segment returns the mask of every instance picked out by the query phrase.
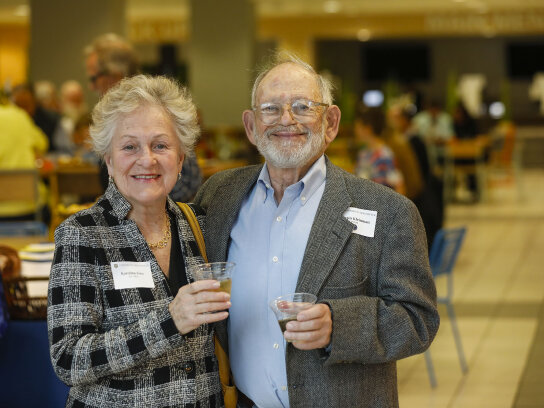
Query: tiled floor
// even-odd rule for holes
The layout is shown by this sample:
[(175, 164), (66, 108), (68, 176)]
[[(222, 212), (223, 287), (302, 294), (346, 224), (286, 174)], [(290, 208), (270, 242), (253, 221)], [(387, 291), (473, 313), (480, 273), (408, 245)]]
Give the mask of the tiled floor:
[[(441, 310), (441, 327), (431, 348), (438, 384), (437, 388), (431, 389), (423, 355), (418, 355), (399, 362), (399, 396), (401, 408), (450, 408), (515, 407), (544, 406), (543, 401), (526, 392), (530, 384), (543, 389), (544, 361), (528, 365), (528, 356), (543, 356), (542, 352), (536, 353), (533, 345), (542, 313), (544, 293), (544, 171), (528, 170), (523, 173), (521, 184), (500, 183), (488, 191), (486, 202), (472, 205), (452, 205), (447, 208), (446, 226), (466, 225), (468, 230), (454, 273), (454, 303), (469, 371), (463, 376), (458, 360), (450, 324), (445, 308)], [(443, 290), (445, 282), (437, 281), (438, 291)], [(522, 378), (524, 387), (520, 387)]]

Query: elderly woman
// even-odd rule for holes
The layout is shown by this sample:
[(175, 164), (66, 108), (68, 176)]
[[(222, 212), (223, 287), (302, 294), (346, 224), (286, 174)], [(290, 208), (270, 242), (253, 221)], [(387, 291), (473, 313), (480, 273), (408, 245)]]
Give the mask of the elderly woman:
[(189, 266), (203, 262), (191, 230), (178, 206), (167, 196), (180, 176), (184, 156), (190, 153), (198, 134), (196, 110), (187, 92), (170, 79), (140, 75), (122, 81), (102, 98), (93, 111), (93, 125), (90, 130), (94, 148), (106, 163), (110, 177), (108, 189), (95, 205), (68, 218), (55, 232), (56, 250), (49, 283), (48, 328), (52, 363), (57, 375), (71, 387), (66, 407), (222, 407), (223, 403), (210, 323), (226, 319), (230, 305), (228, 293), (212, 291), (220, 285), (212, 280), (194, 282), (188, 271)]

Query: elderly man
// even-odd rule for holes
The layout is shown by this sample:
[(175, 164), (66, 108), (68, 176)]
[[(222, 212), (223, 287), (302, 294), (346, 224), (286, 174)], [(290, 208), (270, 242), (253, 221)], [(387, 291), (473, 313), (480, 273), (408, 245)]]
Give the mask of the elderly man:
[[(243, 112), (243, 122), (249, 139), (266, 159), (266, 164), (230, 170), (212, 176), (199, 191), (195, 202), (207, 210), (206, 242), (210, 261), (233, 260), (237, 265), (232, 282), (232, 303), (228, 326), (228, 342), (231, 365), (237, 386), (242, 393), (240, 403), (242, 407), (393, 407), (398, 405), (396, 360), (424, 351), (431, 344), (439, 325), (434, 282), (429, 269), (424, 229), (417, 210), (411, 201), (387, 188), (347, 173), (330, 163), (323, 154), (338, 132), (340, 109), (332, 104), (331, 85), (308, 65), (292, 56), (278, 60), (258, 76), (253, 88), (252, 109)], [(284, 335), (267, 303), (278, 296), (292, 292), (309, 292), (317, 295), (318, 304), (298, 314), (296, 321), (289, 322)], [(227, 341), (219, 326), (218, 333)]]
[(131, 44), (119, 36), (113, 33), (107, 33), (98, 37), (89, 45), (85, 49), (85, 65), (91, 89), (103, 96), (106, 92), (123, 78), (133, 76), (139, 72), (139, 62), (136, 54)]

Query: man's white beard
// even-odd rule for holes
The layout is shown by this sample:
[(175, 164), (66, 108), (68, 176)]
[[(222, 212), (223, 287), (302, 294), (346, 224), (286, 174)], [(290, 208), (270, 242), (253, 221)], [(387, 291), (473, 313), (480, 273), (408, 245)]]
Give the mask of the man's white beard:
[(310, 162), (319, 152), (323, 152), (325, 147), (324, 130), (324, 124), (319, 131), (313, 134), (309, 129), (305, 129), (306, 133), (306, 140), (303, 144), (298, 140), (293, 140), (290, 138), (278, 138), (270, 135), (277, 132), (289, 132), (300, 133), (300, 129), (296, 126), (276, 126), (267, 130), (262, 134), (258, 134), (255, 128), (255, 138), (256, 146), (261, 155), (273, 166), (279, 168), (299, 168), (304, 166)]

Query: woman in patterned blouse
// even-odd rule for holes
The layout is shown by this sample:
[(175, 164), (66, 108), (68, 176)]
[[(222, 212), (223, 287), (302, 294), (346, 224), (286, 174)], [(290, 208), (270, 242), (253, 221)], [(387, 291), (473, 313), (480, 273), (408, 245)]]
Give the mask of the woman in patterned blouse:
[[(55, 231), (55, 256), (51, 272), (49, 289), (48, 326), (51, 360), (58, 377), (71, 387), (66, 407), (223, 407), (223, 401), (214, 351), (212, 323), (226, 319), (230, 305), (228, 293), (212, 291), (220, 285), (212, 280), (195, 282), (189, 271), (189, 266), (203, 262), (191, 230), (180, 209), (168, 196), (180, 174), (184, 157), (191, 152), (199, 132), (195, 108), (187, 91), (168, 78), (139, 75), (122, 81), (105, 95), (95, 107), (90, 131), (95, 151), (104, 159), (110, 176), (108, 189), (94, 206), (67, 219)], [(204, 216), (195, 208), (201, 227)]]
[(357, 160), (355, 169), (355, 173), (358, 177), (369, 179), (375, 182), (389, 187), (402, 194), (406, 192), (402, 173), (399, 170), (396, 165), (394, 154), (381, 137), (385, 127), (385, 116), (380, 108), (371, 108), (360, 105), (355, 113), (354, 128), (355, 140), (359, 148), (357, 155)]

